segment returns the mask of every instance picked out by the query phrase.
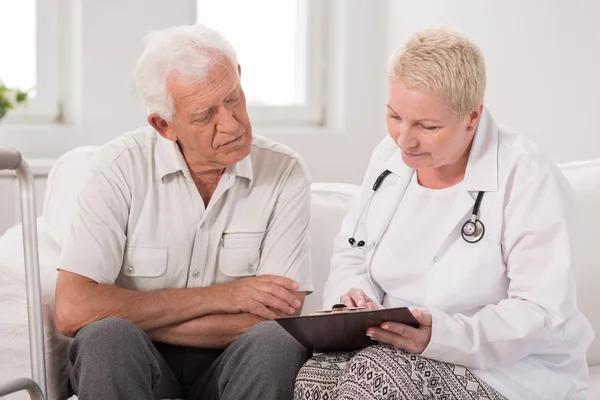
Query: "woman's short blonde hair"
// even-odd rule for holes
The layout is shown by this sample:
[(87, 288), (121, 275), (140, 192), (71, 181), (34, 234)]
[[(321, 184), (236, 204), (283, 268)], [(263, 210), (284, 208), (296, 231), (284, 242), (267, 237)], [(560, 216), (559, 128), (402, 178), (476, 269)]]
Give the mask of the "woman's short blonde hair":
[(411, 36), (393, 57), (388, 76), (390, 82), (401, 82), (408, 87), (434, 93), (442, 98), (459, 117), (464, 118), (479, 105), (483, 104), (486, 82), (485, 62), (481, 50), (463, 34), (448, 28), (434, 28), (420, 31)]

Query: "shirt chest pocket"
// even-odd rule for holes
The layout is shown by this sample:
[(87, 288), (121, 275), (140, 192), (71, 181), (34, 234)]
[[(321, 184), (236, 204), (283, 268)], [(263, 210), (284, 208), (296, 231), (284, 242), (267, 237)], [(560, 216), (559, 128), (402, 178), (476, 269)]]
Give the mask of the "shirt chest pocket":
[(165, 288), (167, 263), (167, 248), (155, 248), (135, 246), (128, 246), (125, 252), (123, 264), (117, 282), (119, 286), (127, 289), (143, 291), (159, 290)]
[(260, 249), (265, 232), (225, 232), (222, 237), (219, 249), (217, 262), (219, 271), (225, 277), (219, 280), (229, 281), (238, 278), (256, 275), (260, 257)]

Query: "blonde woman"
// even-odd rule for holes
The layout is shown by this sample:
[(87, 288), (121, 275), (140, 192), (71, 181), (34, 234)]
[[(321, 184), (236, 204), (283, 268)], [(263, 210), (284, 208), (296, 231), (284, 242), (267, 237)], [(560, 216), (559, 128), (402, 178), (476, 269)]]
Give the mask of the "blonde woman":
[(540, 153), (528, 139), (497, 124), (483, 104), (486, 81), (484, 58), (480, 50), (463, 34), (447, 29), (430, 29), (413, 35), (394, 57), (389, 72), (389, 94), (386, 117), (389, 134), (374, 151), (356, 204), (346, 217), (336, 240), (330, 276), (324, 290), (324, 308), (340, 302), (350, 306), (367, 306), (371, 308), (409, 307), (421, 326), (417, 328), (389, 321), (364, 332), (374, 340), (373, 345), (356, 352), (317, 355), (304, 365), (296, 380), (295, 399), (587, 399), (588, 374), (585, 355), (594, 335), (591, 326), (577, 308), (572, 256), (574, 225), (574, 203), (571, 189), (557, 167)]

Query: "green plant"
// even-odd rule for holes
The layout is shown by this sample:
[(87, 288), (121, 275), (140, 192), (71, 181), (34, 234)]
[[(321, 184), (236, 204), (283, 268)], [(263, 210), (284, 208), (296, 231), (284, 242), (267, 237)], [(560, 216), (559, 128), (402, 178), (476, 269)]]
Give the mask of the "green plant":
[(17, 107), (22, 103), (26, 103), (28, 96), (28, 92), (17, 89), (8, 88), (1, 80), (0, 82), (0, 120), (5, 116), (8, 111)]

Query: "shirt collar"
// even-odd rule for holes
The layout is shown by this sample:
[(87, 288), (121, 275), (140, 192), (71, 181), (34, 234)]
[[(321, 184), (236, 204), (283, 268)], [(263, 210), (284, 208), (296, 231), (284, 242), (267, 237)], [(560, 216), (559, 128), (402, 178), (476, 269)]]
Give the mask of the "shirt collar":
[[(186, 177), (190, 177), (189, 170), (178, 145), (175, 141), (169, 140), (156, 133), (157, 141), (156, 139), (155, 156), (156, 172), (159, 180), (161, 180), (166, 176), (181, 171)], [(251, 154), (238, 162), (226, 168), (225, 173), (248, 179), (251, 186), (253, 179), (253, 172)]]
[(252, 165), (251, 154), (250, 154), (238, 162), (227, 168), (233, 174), (236, 176), (248, 179), (251, 186), (253, 182), (253, 169)]
[(155, 156), (156, 173), (159, 180), (161, 180), (166, 176), (181, 171), (185, 174), (188, 170), (187, 166), (185, 162), (176, 141), (169, 140), (156, 133)]

